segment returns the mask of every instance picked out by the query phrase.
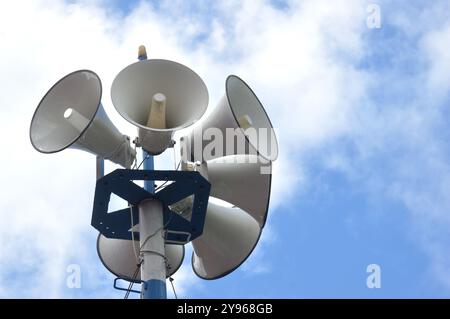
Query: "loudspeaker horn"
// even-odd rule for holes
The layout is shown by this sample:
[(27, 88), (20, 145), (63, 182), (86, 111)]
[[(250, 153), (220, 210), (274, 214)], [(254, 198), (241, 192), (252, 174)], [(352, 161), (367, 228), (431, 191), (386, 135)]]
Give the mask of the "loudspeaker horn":
[[(111, 239), (99, 234), (97, 241), (97, 252), (103, 265), (112, 273), (116, 276), (128, 281), (139, 281), (140, 277), (140, 270), (133, 280), (133, 276), (137, 268), (137, 263), (134, 251), (135, 248), (139, 255), (139, 240), (135, 241), (135, 246), (133, 249), (133, 244), (131, 240)], [(184, 246), (179, 245), (165, 244), (166, 268), (166, 277), (169, 277), (175, 273), (180, 267), (184, 258)]]
[(203, 234), (192, 242), (193, 247), (192, 266), (196, 275), (204, 279), (217, 279), (230, 273), (239, 267), (244, 262), (254, 249), (259, 239), (261, 233), (261, 229), (257, 221), (244, 211), (238, 208), (231, 208), (219, 205), (209, 202), (206, 217)]
[(138, 127), (139, 135), (139, 142), (144, 149), (154, 155), (160, 154), (170, 145), (172, 137), (175, 131), (189, 126), (196, 122), (206, 111), (208, 103), (208, 92), (206, 86), (200, 77), (193, 71), (184, 65), (168, 60), (150, 59), (131, 64), (122, 70), (114, 79), (111, 90), (112, 101), (119, 114), (132, 124)]
[(262, 164), (257, 155), (245, 155), (239, 154), (210, 160), (203, 164), (206, 168), (206, 177), (211, 184), (210, 196), (212, 196), (230, 203), (249, 213), (254, 218), (257, 220), (261, 228), (265, 226), (270, 198), (271, 184), (272, 177), (271, 172), (272, 163)]
[(89, 70), (80, 70), (69, 74), (62, 78), (47, 92), (40, 102), (33, 116), (30, 127), (30, 140), (35, 149), (43, 153), (55, 153), (70, 147), (90, 152), (123, 166), (129, 168), (133, 162), (136, 154), (129, 142), (129, 137), (122, 135), (112, 123), (106, 114), (101, 103), (102, 87), (100, 78), (93, 72)]
[[(225, 90), (225, 94), (219, 102), (217, 106), (205, 120), (191, 131), (187, 136), (183, 138), (183, 146), (186, 150), (187, 156), (186, 160), (193, 161), (205, 161), (216, 158), (230, 155), (245, 154), (259, 155), (266, 161), (274, 161), (278, 155), (278, 145), (274, 130), (270, 120), (263, 106), (251, 88), (241, 79), (235, 75), (231, 75), (226, 79)], [(218, 137), (219, 133), (222, 140), (218, 143), (211, 140)]]

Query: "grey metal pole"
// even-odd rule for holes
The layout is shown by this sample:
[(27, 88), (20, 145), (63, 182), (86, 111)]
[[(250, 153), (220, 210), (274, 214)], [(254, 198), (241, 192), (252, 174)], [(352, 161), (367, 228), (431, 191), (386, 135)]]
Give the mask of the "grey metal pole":
[(151, 199), (147, 199), (139, 204), (139, 225), (141, 254), (143, 258), (143, 262), (141, 265), (141, 279), (143, 282), (142, 294), (141, 295), (143, 299), (166, 299), (166, 270), (164, 238), (163, 233), (163, 209), (162, 204), (159, 200)]
[(96, 179), (98, 180), (104, 176), (104, 159), (100, 156), (96, 156)]
[[(145, 200), (139, 204), (139, 221), (140, 243), (141, 248), (140, 253), (143, 259), (141, 266), (141, 279), (143, 283), (141, 294), (142, 299), (167, 299), (166, 284), (165, 241), (163, 235), (163, 210), (162, 203), (157, 200)], [(144, 170), (154, 170), (154, 158), (143, 149), (144, 163)], [(144, 189), (152, 193), (155, 191), (154, 185), (154, 181), (144, 181)], [(140, 61), (147, 60), (147, 54), (144, 46), (140, 46), (138, 58)]]

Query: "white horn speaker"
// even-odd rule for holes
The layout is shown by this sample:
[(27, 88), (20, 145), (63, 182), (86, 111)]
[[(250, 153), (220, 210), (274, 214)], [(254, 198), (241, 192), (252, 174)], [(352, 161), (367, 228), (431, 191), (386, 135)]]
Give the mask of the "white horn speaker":
[[(217, 106), (207, 118), (186, 137), (184, 139), (188, 160), (193, 161), (205, 161), (223, 156), (241, 154), (248, 154), (259, 155), (267, 161), (272, 161), (276, 159), (278, 155), (278, 147), (274, 129), (263, 106), (255, 94), (247, 84), (241, 79), (234, 75), (229, 75), (226, 81), (225, 89), (226, 93), (219, 102)], [(212, 141), (220, 133), (222, 140), (218, 143)]]
[(239, 208), (230, 208), (214, 204), (209, 201), (203, 233), (203, 234), (192, 242), (193, 247), (192, 266), (195, 274), (204, 279), (217, 279), (230, 273), (241, 265), (251, 253), (258, 242), (261, 232), (258, 222), (248, 214)]
[[(137, 267), (137, 263), (131, 240), (111, 239), (99, 234), (97, 241), (97, 252), (104, 266), (112, 273), (118, 277), (129, 281), (133, 281), (133, 275), (135, 272)], [(169, 277), (175, 273), (180, 267), (184, 258), (184, 246), (179, 245), (165, 244), (166, 266), (166, 277)], [(135, 243), (135, 248), (139, 255), (139, 239)], [(137, 282), (140, 278), (140, 272), (135, 276)]]
[(211, 188), (210, 195), (230, 203), (249, 213), (254, 218), (257, 220), (261, 228), (264, 227), (267, 215), (270, 197), (271, 185), (271, 169), (272, 163), (262, 164), (257, 155), (234, 155), (221, 158), (210, 160), (203, 164), (207, 166), (207, 178), (211, 184)]
[(145, 150), (154, 155), (162, 153), (170, 144), (174, 131), (184, 128), (193, 124), (205, 113), (208, 103), (208, 92), (206, 86), (202, 80), (194, 71), (183, 65), (172, 61), (156, 59), (151, 59), (134, 63), (122, 70), (114, 79), (111, 90), (112, 101), (117, 111), (128, 121), (138, 127), (140, 144)]
[(87, 70), (80, 70), (67, 75), (57, 82), (46, 94), (40, 102), (32, 118), (30, 129), (30, 140), (35, 149), (43, 153), (55, 153), (70, 147), (79, 149), (93, 153), (120, 165), (129, 168), (135, 159), (135, 151), (131, 148), (128, 137), (120, 133), (107, 116), (101, 104), (102, 88), (100, 79), (94, 72)]

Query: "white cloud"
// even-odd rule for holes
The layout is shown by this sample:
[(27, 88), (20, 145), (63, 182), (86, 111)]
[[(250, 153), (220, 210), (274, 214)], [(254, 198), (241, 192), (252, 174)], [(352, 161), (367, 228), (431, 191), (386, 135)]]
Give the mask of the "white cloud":
[(450, 89), (450, 55), (448, 54), (447, 45), (450, 40), (450, 23), (446, 23), (440, 28), (430, 32), (423, 37), (422, 45), (429, 62), (430, 66), (427, 76), (427, 85), (431, 96), (443, 98), (447, 97)]
[[(449, 56), (445, 51), (445, 44), (450, 38), (447, 9), (450, 5), (449, 1), (442, 1), (421, 11), (420, 6), (403, 11), (391, 9), (384, 21), (392, 28), (389, 40), (393, 51), (400, 48), (400, 52), (390, 52), (386, 58), (393, 58), (394, 62), (389, 69), (373, 70), (370, 74), (370, 85), (367, 93), (376, 98), (368, 101), (355, 115), (358, 121), (348, 136), (353, 148), (353, 154), (349, 155), (342, 154), (334, 146), (328, 154), (332, 157), (325, 160), (326, 164), (345, 173), (354, 183), (355, 187), (362, 187), (378, 202), (388, 199), (402, 203), (409, 213), (409, 220), (411, 224), (411, 239), (429, 259), (430, 271), (429, 275), (434, 285), (449, 289), (449, 278), (450, 260), (447, 247), (450, 243), (447, 229), (450, 225), (450, 197), (448, 193), (450, 182), (450, 175), (448, 139), (448, 104), (450, 87), (448, 83)], [(386, 46), (378, 46), (382, 51)], [(382, 5), (386, 13), (388, 8)]]

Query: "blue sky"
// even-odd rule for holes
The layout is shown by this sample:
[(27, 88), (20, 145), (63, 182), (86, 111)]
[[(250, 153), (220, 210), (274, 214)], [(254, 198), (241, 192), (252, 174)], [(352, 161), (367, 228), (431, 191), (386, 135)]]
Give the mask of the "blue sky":
[[(0, 99), (0, 107), (7, 115), (0, 118), (1, 134), (17, 138), (7, 139), (2, 147), (18, 154), (0, 159), (2, 167), (13, 167), (2, 178), (13, 183), (1, 191), (7, 195), (0, 206), (0, 297), (122, 298), (124, 294), (112, 288), (113, 276), (100, 264), (95, 248), (96, 231), (89, 225), (94, 186), (92, 155), (69, 151), (47, 156), (35, 152), (28, 143), (28, 122), (42, 94), (59, 78), (75, 69), (89, 68), (97, 72), (108, 89), (117, 71), (134, 61), (137, 45), (146, 43), (150, 55), (175, 60), (190, 66), (204, 78), (210, 93), (210, 108), (214, 107), (223, 93), (223, 80), (232, 73), (242, 76), (261, 98), (278, 133), (281, 157), (275, 162), (271, 207), (263, 237), (254, 253), (242, 267), (226, 277), (215, 281), (204, 281), (195, 277), (190, 267), (191, 248), (187, 249), (185, 264), (174, 279), (178, 294), (187, 298), (345, 298), (350, 297), (373, 298), (450, 298), (450, 152), (449, 139), (450, 56), (447, 49), (450, 38), (450, 1), (378, 1), (382, 26), (373, 30), (366, 26), (370, 1), (254, 1), (250, 2), (228, 1), (212, 4), (208, 1), (106, 1), (34, 2), (24, 9), (14, 4), (2, 4), (0, 10), (0, 81), (6, 92)], [(108, 114), (121, 130), (132, 136), (137, 132), (115, 113), (106, 92), (102, 101)], [(78, 289), (66, 288), (67, 267), (70, 263), (80, 265), (83, 285)], [(381, 289), (369, 289), (366, 284), (368, 264), (378, 264), (381, 268)], [(157, 167), (168, 168), (171, 156), (170, 151), (157, 160)], [(16, 15), (21, 15), (25, 24), (17, 29), (11, 26)], [(23, 291), (31, 282), (36, 287), (30, 291)]]

